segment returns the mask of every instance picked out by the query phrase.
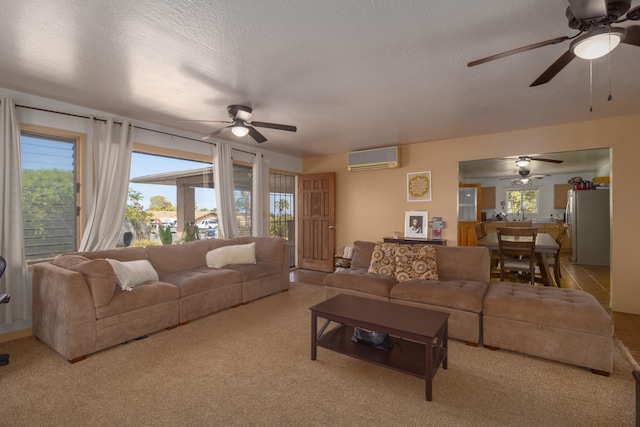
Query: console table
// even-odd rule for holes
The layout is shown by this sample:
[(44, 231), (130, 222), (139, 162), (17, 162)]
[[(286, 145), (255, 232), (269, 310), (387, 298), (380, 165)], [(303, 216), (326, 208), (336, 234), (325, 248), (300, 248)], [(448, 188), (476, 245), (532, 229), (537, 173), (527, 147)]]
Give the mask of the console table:
[(405, 239), (399, 238), (397, 239), (389, 237), (384, 237), (383, 240), (386, 243), (395, 243), (415, 245), (441, 245), (446, 246), (446, 240), (435, 240), (413, 239)]

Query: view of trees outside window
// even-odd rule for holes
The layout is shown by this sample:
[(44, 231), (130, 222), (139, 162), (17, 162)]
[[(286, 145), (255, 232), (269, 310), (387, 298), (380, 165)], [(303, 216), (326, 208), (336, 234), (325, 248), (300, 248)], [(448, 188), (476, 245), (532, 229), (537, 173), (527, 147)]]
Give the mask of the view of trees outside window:
[(538, 189), (515, 189), (513, 190), (507, 190), (507, 196), (508, 202), (507, 213), (518, 213), (522, 209), (528, 213), (538, 213)]
[(60, 253), (76, 251), (76, 212), (75, 146), (75, 140), (51, 137), (23, 132), (21, 136), (21, 158), (25, 251), (28, 262), (51, 259)]

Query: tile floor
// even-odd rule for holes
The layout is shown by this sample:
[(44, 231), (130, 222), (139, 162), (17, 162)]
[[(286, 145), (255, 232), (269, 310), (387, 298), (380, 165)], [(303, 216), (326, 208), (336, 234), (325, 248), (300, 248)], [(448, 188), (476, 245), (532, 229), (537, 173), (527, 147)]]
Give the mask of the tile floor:
[[(560, 287), (579, 289), (593, 294), (600, 303), (610, 312), (609, 306), (610, 294), (610, 282), (609, 267), (587, 266), (574, 265), (568, 262), (568, 253), (562, 252), (561, 257), (561, 276)], [(623, 342), (636, 361), (640, 364), (640, 315), (612, 312), (612, 317), (614, 322), (615, 336)], [(322, 281), (327, 273), (299, 269), (290, 271), (290, 281), (311, 284), (322, 285)]]

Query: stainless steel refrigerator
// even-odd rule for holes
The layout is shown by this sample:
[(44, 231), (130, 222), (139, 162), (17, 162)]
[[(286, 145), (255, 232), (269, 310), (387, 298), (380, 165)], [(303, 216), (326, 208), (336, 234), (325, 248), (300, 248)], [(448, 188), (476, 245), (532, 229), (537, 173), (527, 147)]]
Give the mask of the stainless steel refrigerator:
[(610, 208), (609, 189), (598, 189), (594, 190), (569, 190), (566, 213), (567, 231), (571, 240), (572, 247), (570, 260), (573, 264), (603, 266), (610, 266)]

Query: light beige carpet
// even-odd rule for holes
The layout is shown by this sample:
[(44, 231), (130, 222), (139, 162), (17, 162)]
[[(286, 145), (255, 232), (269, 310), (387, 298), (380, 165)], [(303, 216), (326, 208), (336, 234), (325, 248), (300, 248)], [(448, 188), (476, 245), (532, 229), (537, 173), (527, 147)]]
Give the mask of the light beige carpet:
[(293, 284), (291, 290), (197, 320), (183, 326), (101, 352), (72, 365), (45, 345), (30, 337), (0, 344), (0, 349), (11, 354), (10, 364), (0, 368), (0, 426), (220, 426), (237, 425), (398, 426), (443, 425), (447, 426), (510, 425), (606, 426), (633, 425), (635, 414), (635, 387), (631, 374), (632, 366), (621, 347), (616, 349), (613, 375), (607, 378), (595, 375), (585, 369), (508, 352), (469, 347), (455, 340), (450, 341), (449, 370), (439, 370), (434, 380), (433, 402), (424, 401), (424, 380), (364, 362), (320, 348), (316, 362), (310, 360), (310, 306), (323, 300), (323, 288), (311, 285)]

